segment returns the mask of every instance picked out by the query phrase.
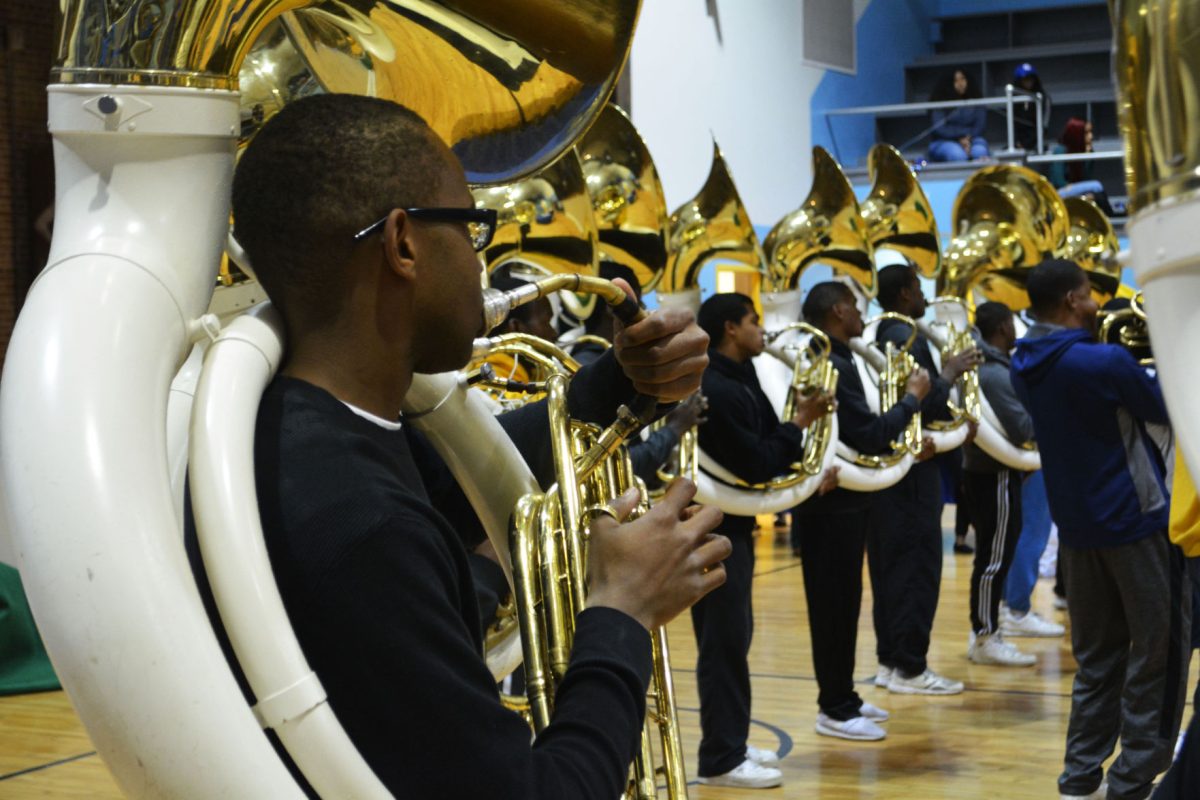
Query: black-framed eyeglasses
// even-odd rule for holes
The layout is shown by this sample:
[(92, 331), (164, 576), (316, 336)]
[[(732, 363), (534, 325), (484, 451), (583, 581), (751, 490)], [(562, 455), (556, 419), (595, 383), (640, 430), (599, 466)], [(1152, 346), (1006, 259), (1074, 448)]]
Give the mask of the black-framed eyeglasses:
[[(491, 243), (497, 226), (497, 213), (495, 209), (457, 208), (412, 208), (404, 209), (407, 215), (413, 219), (437, 222), (461, 222), (466, 224), (470, 241), (476, 251), (482, 251)], [(381, 230), (389, 217), (391, 212), (354, 235), (352, 240), (359, 242)]]

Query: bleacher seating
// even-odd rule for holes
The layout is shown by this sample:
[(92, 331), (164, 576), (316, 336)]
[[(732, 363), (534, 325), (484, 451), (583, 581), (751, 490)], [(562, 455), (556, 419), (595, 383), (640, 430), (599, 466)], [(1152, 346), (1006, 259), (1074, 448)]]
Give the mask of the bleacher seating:
[[(905, 102), (926, 102), (935, 83), (948, 71), (960, 66), (975, 76), (985, 96), (1002, 96), (1015, 66), (1027, 60), (1034, 64), (1053, 103), (1045, 145), (1050, 149), (1068, 118), (1075, 116), (1093, 121), (1096, 150), (1118, 149), (1120, 140), (1117, 127), (1115, 95), (1110, 78), (1111, 29), (1106, 2), (1058, 8), (944, 17), (934, 23), (932, 32), (936, 52), (905, 65)], [(931, 124), (928, 115), (877, 117), (877, 138), (902, 147), (906, 156), (915, 159), (923, 157), (929, 140), (918, 138)], [(1096, 161), (1094, 177), (1102, 181), (1111, 198), (1125, 196), (1121, 160)], [(995, 153), (1007, 145), (1006, 123), (1003, 107), (989, 109), (986, 137)]]

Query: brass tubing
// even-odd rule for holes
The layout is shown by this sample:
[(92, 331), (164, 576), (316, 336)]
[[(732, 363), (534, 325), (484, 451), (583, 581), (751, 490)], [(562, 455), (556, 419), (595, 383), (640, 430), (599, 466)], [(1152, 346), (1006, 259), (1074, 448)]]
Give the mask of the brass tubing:
[(540, 732), (549, 724), (551, 715), (552, 689), (545, 656), (546, 633), (538, 614), (542, 593), (539, 588), (535, 538), (544, 500), (542, 495), (526, 495), (519, 500), (515, 510), (510, 537), (510, 548), (513, 566), (514, 594), (516, 598), (525, 670), (526, 694), (534, 730)]
[(605, 279), (571, 273), (549, 276), (506, 292), (490, 289), (484, 291), (484, 328), (489, 331), (499, 325), (513, 309), (563, 290), (588, 293), (597, 295), (613, 308), (615, 313), (624, 314), (633, 306), (631, 318), (623, 320), (628, 323), (638, 320), (645, 312), (637, 306), (637, 302), (615, 284)]
[(670, 668), (667, 632), (665, 626), (651, 630), (652, 644), (656, 656), (653, 660), (653, 682), (657, 721), (660, 733), (663, 761), (663, 770), (666, 782), (667, 795), (670, 800), (679, 800), (687, 798), (687, 782), (679, 728), (672, 674)]
[(547, 381), (548, 410), (550, 418), (550, 430), (551, 446), (558, 483), (554, 492), (562, 519), (559, 535), (565, 548), (567, 579), (570, 584), (569, 591), (571, 618), (583, 609), (585, 602), (585, 572), (581, 542), (583, 533), (579, 526), (581, 515), (579, 483), (587, 479), (576, 472), (571, 439), (571, 427), (566, 400), (567, 380), (563, 375), (553, 375)]
[(553, 693), (567, 670), (573, 639), (574, 620), (569, 592), (564, 585), (568, 578), (565, 571), (566, 555), (561, 543), (561, 510), (552, 490), (543, 502), (538, 525), (538, 543), (540, 558), (538, 566), (545, 631), (545, 650), (549, 676), (547, 704), (553, 707)]

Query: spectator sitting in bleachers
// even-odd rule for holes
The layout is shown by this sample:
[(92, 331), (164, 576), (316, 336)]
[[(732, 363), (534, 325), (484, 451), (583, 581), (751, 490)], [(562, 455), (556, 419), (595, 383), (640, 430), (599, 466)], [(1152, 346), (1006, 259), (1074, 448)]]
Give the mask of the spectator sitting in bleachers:
[[(1113, 216), (1113, 211), (1101, 182), (1092, 178), (1095, 161), (1053, 161), (1049, 166), (1048, 177), (1063, 198), (1082, 196), (1091, 198), (1106, 215)], [(1067, 122), (1059, 139), (1059, 143), (1050, 151), (1055, 154), (1093, 153), (1093, 123), (1072, 116)]]
[[(982, 135), (986, 121), (986, 112), (983, 106), (964, 106), (950, 110), (938, 109), (932, 112), (934, 126), (931, 132), (931, 141), (929, 149), (929, 160), (935, 162), (954, 162), (989, 158), (990, 152), (988, 145)], [(956, 69), (941, 80), (930, 97), (933, 102), (976, 99), (981, 96), (977, 86), (964, 70)]]
[[(1014, 68), (1013, 79), (1014, 87), (1019, 93), (1033, 95), (1040, 93), (1042, 97), (1042, 131), (1044, 137), (1048, 128), (1050, 116), (1051, 104), (1049, 95), (1043, 87), (1036, 69), (1027, 61)], [(1032, 152), (1037, 150), (1037, 108), (1035, 103), (1015, 103), (1013, 107), (1014, 131), (1016, 142), (1024, 149)]]

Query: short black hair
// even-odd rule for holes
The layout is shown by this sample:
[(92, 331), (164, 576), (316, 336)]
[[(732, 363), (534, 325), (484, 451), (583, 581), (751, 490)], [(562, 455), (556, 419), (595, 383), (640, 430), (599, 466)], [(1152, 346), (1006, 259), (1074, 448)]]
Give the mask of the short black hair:
[(236, 238), (245, 251), (260, 282), (287, 321), (296, 310), (313, 320), (337, 315), (336, 289), (342, 277), (339, 267), (347, 262), (355, 245), (352, 236), (393, 209), (429, 205), (449, 167), (448, 152), (422, 118), (409, 109), (389, 101), (354, 95), (327, 94), (310, 96), (288, 104), (264, 125), (241, 156), (233, 180), (232, 203)]
[(879, 271), (877, 283), (878, 288), (877, 299), (881, 307), (886, 311), (893, 311), (902, 291), (911, 285), (917, 274), (912, 266), (901, 264), (895, 264), (886, 267)]
[(836, 281), (824, 281), (812, 287), (804, 301), (802, 308), (802, 313), (804, 320), (811, 324), (819, 327), (824, 323), (835, 305), (848, 300), (854, 302), (854, 296), (852, 290), (843, 283)]
[(1031, 309), (1037, 318), (1042, 319), (1054, 313), (1067, 295), (1074, 291), (1087, 282), (1087, 275), (1075, 262), (1064, 259), (1049, 259), (1037, 265), (1030, 273), (1026, 282), (1026, 288), (1030, 299)]
[(975, 312), (975, 324), (984, 340), (990, 339), (992, 335), (1002, 327), (1005, 322), (1011, 319), (1013, 315), (1011, 309), (1002, 302), (990, 301), (978, 305)]
[(726, 322), (740, 323), (747, 314), (755, 311), (752, 299), (745, 294), (737, 293), (722, 293), (711, 296), (701, 305), (697, 318), (698, 326), (708, 334), (710, 341), (710, 348), (719, 346), (722, 342), (725, 334), (724, 327)]

